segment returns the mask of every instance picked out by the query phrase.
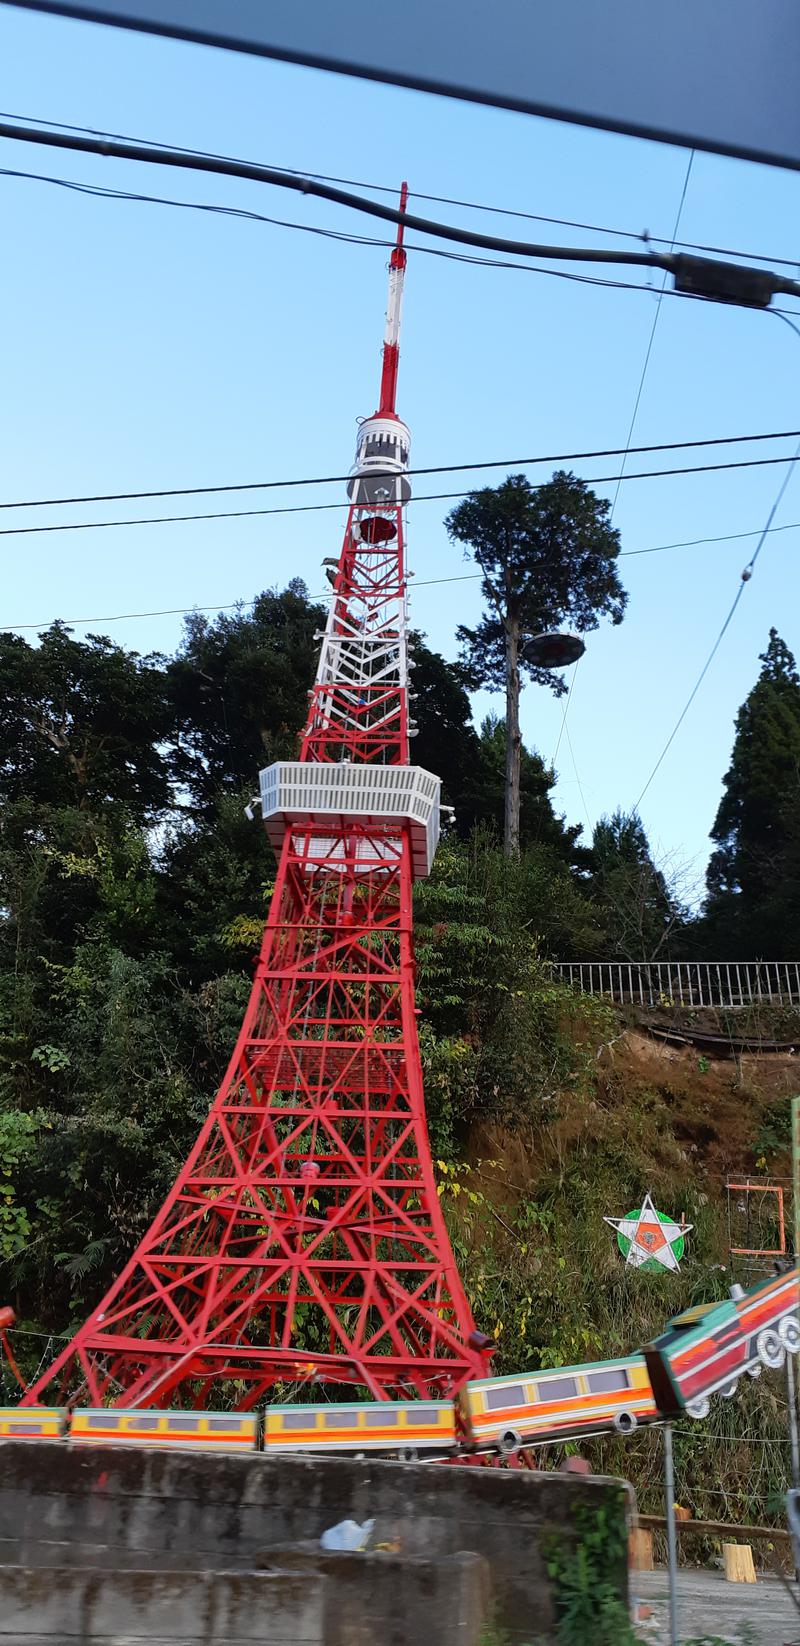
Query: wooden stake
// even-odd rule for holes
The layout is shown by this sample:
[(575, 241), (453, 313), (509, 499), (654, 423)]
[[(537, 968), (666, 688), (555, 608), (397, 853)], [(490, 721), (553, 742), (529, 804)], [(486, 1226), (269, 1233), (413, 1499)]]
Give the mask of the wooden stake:
[(741, 1545), (734, 1543), (723, 1543), (723, 1552), (725, 1577), (728, 1582), (749, 1583), (756, 1583), (756, 1578), (752, 1549), (749, 1545)]
[(634, 1571), (650, 1571), (654, 1570), (653, 1559), (653, 1537), (650, 1531), (637, 1527), (631, 1531), (629, 1541), (629, 1568)]

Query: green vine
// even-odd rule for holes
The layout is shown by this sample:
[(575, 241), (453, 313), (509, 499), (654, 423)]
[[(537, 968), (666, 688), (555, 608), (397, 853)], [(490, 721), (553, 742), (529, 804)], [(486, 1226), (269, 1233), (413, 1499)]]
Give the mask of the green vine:
[(620, 1595), (620, 1573), (625, 1571), (627, 1558), (627, 1533), (622, 1494), (612, 1503), (579, 1503), (573, 1510), (571, 1520), (577, 1534), (576, 1543), (555, 1532), (544, 1545), (547, 1571), (555, 1590), (556, 1622), (555, 1638), (560, 1646), (585, 1646), (589, 1640), (593, 1646), (637, 1646), (639, 1639), (631, 1626), (626, 1605)]

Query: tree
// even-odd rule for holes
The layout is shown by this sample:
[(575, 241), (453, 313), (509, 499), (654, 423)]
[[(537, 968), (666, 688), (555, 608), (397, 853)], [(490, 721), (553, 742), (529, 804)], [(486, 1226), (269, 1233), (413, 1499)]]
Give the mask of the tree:
[(582, 633), (597, 628), (601, 616), (609, 616), (615, 624), (622, 621), (627, 597), (619, 581), (615, 563), (619, 550), (619, 534), (610, 524), (610, 506), (574, 475), (560, 470), (546, 484), (534, 488), (524, 475), (511, 475), (499, 486), (472, 493), (449, 514), (446, 524), (450, 538), (471, 548), (480, 568), (486, 609), (476, 628), (460, 627), (459, 635), (472, 684), (505, 689), (506, 705), (505, 853), (511, 857), (519, 853), (521, 742), (519, 719), (520, 670), (560, 695), (567, 689), (561, 675), (528, 664), (521, 646), (526, 634), (552, 631), (565, 623)]
[(794, 958), (797, 946), (797, 916), (800, 903), (800, 681), (794, 657), (775, 629), (771, 628), (759, 678), (737, 715), (731, 761), (711, 837), (717, 843), (707, 873), (708, 898), (706, 913), (708, 923), (720, 940), (734, 945), (736, 953), (743, 953), (743, 945), (768, 958)]
[(168, 760), (163, 749), (172, 727), (162, 659), (156, 655), (143, 658), (112, 643), (108, 638), (92, 635), (77, 642), (63, 623), (57, 622), (41, 635), (38, 648), (15, 634), (0, 634), (0, 801), (11, 804), (21, 801), (46, 804), (49, 808), (73, 807), (87, 815), (100, 809), (123, 811), (139, 822), (151, 821), (170, 805), (172, 795)]
[[(538, 752), (529, 750), (521, 742), (519, 787), (520, 797), (519, 835), (521, 850), (533, 845), (548, 846), (565, 864), (574, 862), (581, 825), (569, 826), (554, 811), (550, 794), (556, 783), (555, 771), (546, 767)], [(505, 772), (506, 738), (504, 725), (496, 716), (488, 715), (482, 722), (478, 747), (479, 765), (476, 777), (478, 800), (475, 819), (491, 821), (502, 831), (505, 805)]]
[(685, 912), (675, 891), (668, 883), (666, 875), (654, 862), (644, 828), (638, 816), (617, 811), (609, 818), (602, 818), (595, 827), (592, 848), (592, 890), (606, 935), (607, 951), (616, 957), (639, 961), (657, 959), (678, 922), (685, 918)]
[(219, 615), (213, 622), (197, 614), (187, 619), (184, 644), (168, 669), (168, 683), (177, 723), (179, 743), (176, 769), (198, 808), (213, 809), (221, 791), (253, 793), (260, 768), (276, 760), (297, 758), (297, 738), (304, 725), (319, 652), (315, 633), (325, 627), (325, 607), (311, 602), (304, 582), (294, 578), (283, 591), (267, 590), (257, 597), (250, 611)]

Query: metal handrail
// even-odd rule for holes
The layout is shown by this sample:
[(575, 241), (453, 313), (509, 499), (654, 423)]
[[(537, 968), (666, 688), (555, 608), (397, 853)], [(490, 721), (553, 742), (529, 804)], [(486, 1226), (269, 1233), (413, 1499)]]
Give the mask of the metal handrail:
[(551, 964), (552, 973), (583, 994), (608, 996), (618, 1003), (654, 1007), (660, 1004), (694, 1008), (707, 1007), (737, 1010), (756, 1005), (800, 1007), (800, 961), (571, 961)]

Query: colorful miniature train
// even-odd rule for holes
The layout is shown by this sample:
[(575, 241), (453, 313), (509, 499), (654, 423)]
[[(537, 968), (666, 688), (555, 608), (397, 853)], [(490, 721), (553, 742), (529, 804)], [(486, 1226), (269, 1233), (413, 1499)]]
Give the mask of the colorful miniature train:
[(643, 1353), (624, 1358), (473, 1381), (453, 1400), (273, 1405), (261, 1413), (166, 1411), (152, 1409), (27, 1407), (0, 1408), (0, 1439), (66, 1440), (77, 1445), (110, 1445), (225, 1453), (378, 1453), (387, 1457), (440, 1459), (491, 1452), (512, 1454), (526, 1447), (609, 1432), (630, 1433), (641, 1424), (659, 1423), (685, 1412), (696, 1419), (706, 1417), (713, 1394), (732, 1395), (742, 1374), (756, 1376), (799, 1351), (798, 1268), (792, 1268), (746, 1292), (734, 1286), (728, 1299), (683, 1311)]

